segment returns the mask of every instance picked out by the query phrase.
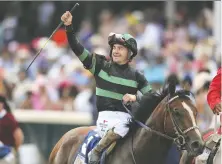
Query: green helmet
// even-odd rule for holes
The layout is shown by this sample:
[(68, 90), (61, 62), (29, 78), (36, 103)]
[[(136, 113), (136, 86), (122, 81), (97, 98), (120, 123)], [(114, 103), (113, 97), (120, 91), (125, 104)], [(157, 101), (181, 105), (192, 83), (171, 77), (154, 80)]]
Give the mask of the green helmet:
[(131, 61), (133, 58), (134, 57), (137, 55), (137, 43), (135, 39), (132, 35), (128, 34), (122, 34), (110, 33), (108, 39), (108, 43), (110, 46), (112, 48), (114, 44), (120, 44), (128, 48), (132, 51), (133, 55), (130, 58)]

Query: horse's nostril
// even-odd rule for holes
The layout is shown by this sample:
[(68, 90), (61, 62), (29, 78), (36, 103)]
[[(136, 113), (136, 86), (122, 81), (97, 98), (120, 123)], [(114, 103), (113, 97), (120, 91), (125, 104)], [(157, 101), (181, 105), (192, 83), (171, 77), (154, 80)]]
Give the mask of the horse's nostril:
[(200, 143), (198, 141), (194, 141), (191, 145), (192, 148), (195, 149), (199, 149), (200, 147)]

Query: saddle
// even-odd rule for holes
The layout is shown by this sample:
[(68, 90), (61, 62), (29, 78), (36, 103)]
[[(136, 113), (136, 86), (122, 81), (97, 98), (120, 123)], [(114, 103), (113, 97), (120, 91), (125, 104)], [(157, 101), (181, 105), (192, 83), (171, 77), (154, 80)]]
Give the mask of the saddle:
[[(93, 130), (88, 133), (88, 134), (85, 138), (78, 151), (74, 161), (74, 164), (88, 164), (88, 157), (90, 152), (98, 143), (101, 139), (97, 133), (97, 132)], [(113, 142), (108, 148), (104, 150), (101, 157), (100, 164), (104, 164), (105, 162), (106, 157), (111, 153), (114, 148), (116, 144), (116, 142)]]

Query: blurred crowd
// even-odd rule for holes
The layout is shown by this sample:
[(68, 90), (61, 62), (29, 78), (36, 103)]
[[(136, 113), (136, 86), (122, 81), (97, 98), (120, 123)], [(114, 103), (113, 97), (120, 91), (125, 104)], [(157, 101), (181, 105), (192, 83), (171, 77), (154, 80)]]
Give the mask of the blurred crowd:
[[(164, 82), (168, 78), (173, 76), (182, 86), (187, 87), (192, 90), (196, 97), (196, 101), (199, 112), (198, 119), (202, 130), (208, 127), (212, 119), (212, 113), (207, 104), (206, 99), (209, 83), (216, 74), (217, 70), (221, 63), (220, 59), (221, 51), (214, 40), (212, 35), (213, 17), (212, 10), (207, 8), (201, 9), (197, 15), (190, 17), (188, 14), (189, 10), (178, 10), (175, 14), (175, 20), (172, 24), (164, 20), (164, 15), (155, 8), (148, 8), (144, 10), (127, 11), (117, 14), (113, 13), (106, 9), (101, 12), (98, 17), (98, 29), (93, 29), (92, 21), (88, 19), (83, 20), (77, 33), (80, 41), (89, 51), (104, 55), (109, 59), (109, 48), (107, 39), (110, 32), (123, 33), (130, 33), (135, 37), (138, 43), (139, 52), (132, 64), (138, 69), (144, 72), (145, 76), (152, 85), (154, 89), (158, 89)], [(30, 43), (23, 43), (14, 39), (15, 32), (19, 27), (19, 22), (15, 15), (7, 15), (0, 23), (0, 94), (5, 95), (16, 108), (31, 110), (84, 111), (91, 112), (95, 111), (95, 84), (92, 75), (84, 68), (75, 55), (70, 49), (66, 37), (64, 28), (58, 30), (46, 47), (29, 69), (27, 72), (26, 69), (36, 53), (43, 45), (48, 37), (34, 37)], [(44, 2), (39, 6), (37, 14), (38, 18), (36, 21), (43, 31), (47, 29), (51, 19), (55, 13), (55, 8), (52, 2)]]

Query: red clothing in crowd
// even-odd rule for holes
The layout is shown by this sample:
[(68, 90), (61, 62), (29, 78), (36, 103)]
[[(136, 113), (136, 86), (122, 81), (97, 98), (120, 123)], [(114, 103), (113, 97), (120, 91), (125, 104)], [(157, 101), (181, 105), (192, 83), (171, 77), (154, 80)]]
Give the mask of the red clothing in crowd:
[[(207, 96), (207, 100), (209, 105), (212, 110), (213, 110), (216, 104), (221, 103), (221, 68), (220, 68), (217, 73), (217, 74), (213, 79), (211, 82), (210, 86), (209, 87), (209, 91)], [(221, 135), (221, 128), (220, 126), (219, 132)]]
[(15, 145), (15, 140), (13, 135), (15, 131), (18, 127), (18, 123), (15, 119), (13, 115), (10, 113), (6, 113), (6, 115), (1, 118), (0, 119), (0, 141), (4, 142), (3, 143), (3, 144), (14, 147)]
[(213, 79), (210, 85), (209, 90), (207, 97), (207, 100), (209, 105), (211, 109), (214, 109), (215, 105), (221, 102), (221, 68), (220, 68), (217, 73), (217, 74)]

